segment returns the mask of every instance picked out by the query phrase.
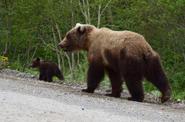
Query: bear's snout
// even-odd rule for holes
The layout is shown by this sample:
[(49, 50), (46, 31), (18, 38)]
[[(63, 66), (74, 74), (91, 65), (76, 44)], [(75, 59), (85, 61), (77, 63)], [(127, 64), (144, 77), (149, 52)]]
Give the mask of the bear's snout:
[(62, 48), (61, 42), (60, 44), (59, 42), (58, 47)]
[(65, 41), (61, 41), (58, 45), (58, 47), (62, 48), (66, 47), (66, 42)]
[(73, 45), (69, 45), (71, 44), (66, 40), (64, 40), (62, 41), (57, 45), (65, 51), (71, 51), (72, 49), (71, 50), (72, 46)]
[(37, 66), (35, 64), (31, 64), (27, 67), (31, 68), (35, 68)]

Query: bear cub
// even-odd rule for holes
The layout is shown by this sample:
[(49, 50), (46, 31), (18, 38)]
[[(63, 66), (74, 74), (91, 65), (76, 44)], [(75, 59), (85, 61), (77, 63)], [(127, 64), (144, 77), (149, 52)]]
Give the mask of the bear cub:
[(53, 75), (54, 76), (55, 76), (59, 78), (60, 80), (64, 80), (64, 77), (61, 71), (57, 65), (58, 64), (56, 64), (52, 62), (40, 60), (40, 58), (36, 58), (36, 59), (32, 61), (31, 67), (34, 68), (38, 68), (40, 73), (39, 76), (39, 80), (48, 81), (48, 82), (52, 82)]

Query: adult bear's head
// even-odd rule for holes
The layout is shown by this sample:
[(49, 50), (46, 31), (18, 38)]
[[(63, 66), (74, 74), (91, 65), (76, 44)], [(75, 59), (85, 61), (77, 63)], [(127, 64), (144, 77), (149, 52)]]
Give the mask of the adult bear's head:
[(67, 33), (63, 40), (59, 43), (59, 46), (65, 51), (71, 51), (83, 49), (83, 50), (87, 50), (88, 47), (89, 37), (90, 32), (95, 28), (94, 26), (86, 24), (81, 24), (77, 23), (76, 26), (69, 31)]

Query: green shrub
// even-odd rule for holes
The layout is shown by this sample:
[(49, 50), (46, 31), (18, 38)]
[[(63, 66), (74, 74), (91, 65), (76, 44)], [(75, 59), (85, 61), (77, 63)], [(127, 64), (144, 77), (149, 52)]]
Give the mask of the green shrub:
[(0, 56), (0, 69), (3, 69), (8, 67), (8, 57), (2, 56)]

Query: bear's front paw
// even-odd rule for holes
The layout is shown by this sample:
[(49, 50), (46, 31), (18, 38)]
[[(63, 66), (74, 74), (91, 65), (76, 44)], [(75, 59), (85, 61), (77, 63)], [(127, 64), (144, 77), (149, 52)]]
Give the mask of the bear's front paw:
[(82, 89), (82, 92), (91, 93), (95, 92), (94, 91), (89, 89)]
[(105, 96), (113, 97), (113, 95), (111, 94), (105, 94)]
[(122, 95), (118, 94), (114, 94), (110, 93), (112, 94), (105, 94), (106, 96), (118, 98)]
[(109, 93), (113, 91), (110, 89), (108, 89), (104, 92), (108, 92)]
[(143, 102), (143, 98), (138, 98), (128, 97), (127, 99), (131, 101), (142, 102)]

